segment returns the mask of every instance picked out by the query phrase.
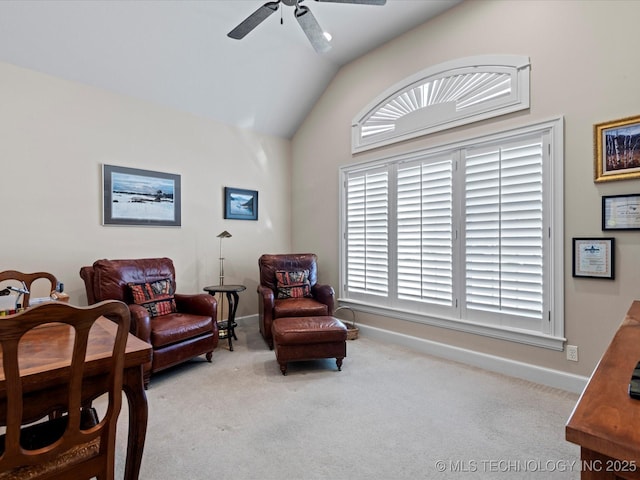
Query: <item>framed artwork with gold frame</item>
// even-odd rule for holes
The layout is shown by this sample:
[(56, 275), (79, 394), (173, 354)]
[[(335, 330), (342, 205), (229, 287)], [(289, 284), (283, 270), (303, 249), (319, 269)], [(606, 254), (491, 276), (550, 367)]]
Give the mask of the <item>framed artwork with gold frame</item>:
[(594, 125), (595, 182), (601, 182), (640, 178), (640, 115)]

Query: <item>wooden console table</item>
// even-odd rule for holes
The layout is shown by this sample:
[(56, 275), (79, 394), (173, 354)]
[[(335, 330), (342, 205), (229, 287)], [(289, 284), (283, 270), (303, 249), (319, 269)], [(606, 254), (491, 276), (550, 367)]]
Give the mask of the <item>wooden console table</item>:
[(632, 399), (628, 393), (628, 386), (634, 369), (640, 358), (640, 301), (634, 301), (622, 323), (591, 377), (576, 406), (566, 426), (566, 440), (581, 446), (581, 480), (615, 480), (619, 479), (632, 480), (640, 480), (640, 400)]

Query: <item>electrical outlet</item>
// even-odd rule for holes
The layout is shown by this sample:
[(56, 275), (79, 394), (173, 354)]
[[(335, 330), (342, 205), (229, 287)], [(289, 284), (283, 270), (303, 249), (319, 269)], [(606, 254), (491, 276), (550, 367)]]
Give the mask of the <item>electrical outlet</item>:
[(567, 360), (577, 362), (578, 360), (578, 347), (573, 345), (567, 345), (566, 348), (566, 356)]

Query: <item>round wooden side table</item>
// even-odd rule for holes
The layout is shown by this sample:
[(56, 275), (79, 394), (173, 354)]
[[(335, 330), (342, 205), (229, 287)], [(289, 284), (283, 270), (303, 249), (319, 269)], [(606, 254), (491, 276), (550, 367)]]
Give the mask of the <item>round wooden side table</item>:
[(235, 328), (237, 325), (235, 321), (235, 316), (238, 305), (239, 299), (238, 293), (247, 289), (244, 285), (215, 285), (205, 287), (202, 289), (214, 297), (216, 293), (226, 294), (229, 307), (229, 311), (227, 320), (218, 322), (219, 338), (222, 339), (228, 339), (229, 350), (234, 351), (233, 347), (232, 338), (237, 340), (235, 333)]

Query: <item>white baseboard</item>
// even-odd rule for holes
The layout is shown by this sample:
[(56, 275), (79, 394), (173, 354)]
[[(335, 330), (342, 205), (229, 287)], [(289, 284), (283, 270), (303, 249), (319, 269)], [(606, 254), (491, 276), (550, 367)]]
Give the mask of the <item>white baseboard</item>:
[[(358, 324), (359, 335), (387, 343), (392, 343), (413, 349), (420, 352), (481, 368), (494, 372), (503, 374), (579, 394), (582, 392), (588, 381), (588, 377), (578, 375), (525, 363), (449, 345), (361, 324)], [(249, 315), (237, 318), (237, 323), (258, 323), (258, 315)]]
[(588, 382), (588, 377), (568, 373), (487, 354), (403, 334), (359, 324), (360, 335), (370, 338), (399, 345), (413, 349), (420, 352), (467, 364), (484, 369), (575, 393), (580, 394)]

